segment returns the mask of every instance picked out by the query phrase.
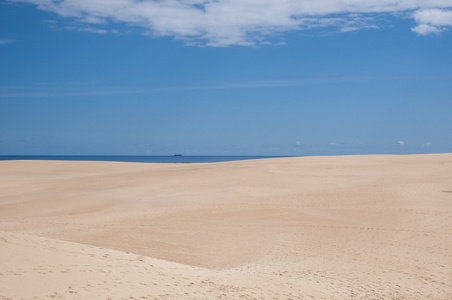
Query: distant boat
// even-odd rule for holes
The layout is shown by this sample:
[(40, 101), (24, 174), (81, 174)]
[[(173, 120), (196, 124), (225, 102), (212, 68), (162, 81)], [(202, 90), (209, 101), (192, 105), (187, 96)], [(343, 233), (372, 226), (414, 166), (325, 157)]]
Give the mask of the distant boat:
[(174, 154), (174, 156), (182, 156), (182, 154)]

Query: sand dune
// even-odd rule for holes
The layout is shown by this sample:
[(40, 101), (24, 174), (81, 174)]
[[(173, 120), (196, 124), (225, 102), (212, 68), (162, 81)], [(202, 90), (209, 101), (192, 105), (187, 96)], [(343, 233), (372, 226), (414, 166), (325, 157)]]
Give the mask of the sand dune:
[(31, 161), (0, 161), (0, 299), (285, 299), (452, 299), (452, 154), (431, 155), (314, 157), (269, 159), (205, 164), (159, 164), (104, 162)]

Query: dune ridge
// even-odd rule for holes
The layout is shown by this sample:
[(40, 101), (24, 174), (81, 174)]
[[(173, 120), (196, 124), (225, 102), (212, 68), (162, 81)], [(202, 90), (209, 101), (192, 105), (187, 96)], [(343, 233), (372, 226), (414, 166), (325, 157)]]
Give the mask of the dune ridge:
[(283, 158), (202, 164), (160, 164), (105, 162), (39, 161), (0, 161), (0, 299), (42, 299), (46, 297), (60, 299), (293, 299), (451, 299), (452, 292), (452, 154), (426, 155), (379, 155)]

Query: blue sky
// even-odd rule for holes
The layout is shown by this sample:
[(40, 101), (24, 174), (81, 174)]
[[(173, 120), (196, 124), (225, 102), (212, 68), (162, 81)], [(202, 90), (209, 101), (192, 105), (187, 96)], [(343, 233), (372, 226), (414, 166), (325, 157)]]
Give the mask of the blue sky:
[(346, 1), (244, 0), (213, 1), (201, 0), (159, 1), (104, 0), (79, 1), (25, 0), (0, 2), (0, 155), (171, 155), (178, 152), (187, 155), (300, 155), (397, 154), (452, 152), (452, 1), (400, 1), (350, 0)]

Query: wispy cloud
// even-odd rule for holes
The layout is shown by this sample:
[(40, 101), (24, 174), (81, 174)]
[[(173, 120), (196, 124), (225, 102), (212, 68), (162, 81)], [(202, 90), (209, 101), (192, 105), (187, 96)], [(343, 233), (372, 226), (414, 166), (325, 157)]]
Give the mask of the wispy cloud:
[(404, 146), (405, 142), (404, 144), (404, 141), (398, 141), (397, 144), (399, 146)]
[[(124, 90), (116, 89), (110, 89), (101, 88), (95, 89), (82, 91), (78, 90), (77, 91), (69, 89), (58, 90), (54, 90), (50, 89), (43, 91), (38, 90), (24, 91), (18, 91), (0, 92), (0, 99), (21, 98), (34, 98), (63, 97), (86, 96), (95, 96), (112, 95), (116, 95), (139, 94), (144, 92), (142, 90), (122, 89)], [(23, 90), (27, 90), (27, 88), (22, 88)]]
[(15, 40), (9, 39), (0, 39), (0, 45), (6, 45), (11, 44), (15, 42)]
[(379, 28), (381, 16), (402, 17), (410, 16), (417, 24), (412, 30), (420, 34), (442, 31), (452, 26), (450, 20), (452, 0), (431, 0), (427, 1), (411, 0), (262, 0), (162, 0), (158, 1), (150, 0), (137, 1), (133, 0), (117, 0), (113, 1), (99, 0), (82, 1), (66, 0), (8, 0), (12, 2), (21, 2), (35, 4), (39, 9), (56, 13), (61, 17), (75, 19), (78, 23), (91, 25), (83, 28), (96, 28), (95, 24), (122, 23), (143, 28), (145, 33), (152, 36), (171, 36), (175, 38), (185, 40), (187, 44), (220, 47), (235, 45), (249, 46), (267, 43), (269, 38), (284, 32), (298, 30), (307, 30), (320, 27), (333, 29), (340, 32), (346, 32), (372, 28)]
[[(326, 77), (324, 78), (314, 78), (306, 79), (284, 80), (254, 81), (244, 82), (207, 82), (196, 84), (176, 86), (156, 87), (150, 87), (148, 82), (145, 87), (140, 86), (129, 88), (114, 87), (112, 88), (102, 86), (95, 81), (77, 82), (68, 82), (64, 84), (54, 84), (47, 82), (38, 82), (33, 85), (12, 87), (4, 86), (0, 86), (0, 98), (50, 97), (62, 97), (95, 95), (138, 94), (160, 92), (211, 90), (246, 89), (276, 88), (283, 87), (291, 87), (317, 85), (323, 84), (324, 85), (350, 83), (359, 83), (373, 81), (396, 80), (401, 78), (393, 77)], [(75, 91), (74, 86), (79, 86)]]
[(425, 147), (429, 147), (433, 145), (433, 143), (432, 142), (429, 142), (425, 143), (421, 146)]
[(83, 26), (75, 25), (67, 26), (63, 26), (51, 24), (47, 27), (58, 30), (65, 30), (80, 31), (94, 33), (99, 34), (118, 33), (118, 31), (114, 30), (109, 30), (98, 28), (97, 28), (90, 26)]
[(86, 26), (88, 27), (65, 26), (64, 29), (80, 31), (82, 31), (99, 34), (106, 34), (110, 33), (110, 32), (104, 29), (100, 29), (92, 27)]
[(396, 77), (325, 77), (323, 78), (297, 79), (291, 80), (277, 80), (259, 81), (237, 82), (215, 83), (204, 83), (197, 85), (184, 86), (166, 87), (162, 87), (154, 89), (156, 91), (191, 90), (206, 90), (239, 89), (264, 88), (289, 87), (306, 86), (324, 84), (336, 84), (366, 82), (374, 81), (395, 80), (401, 79)]

